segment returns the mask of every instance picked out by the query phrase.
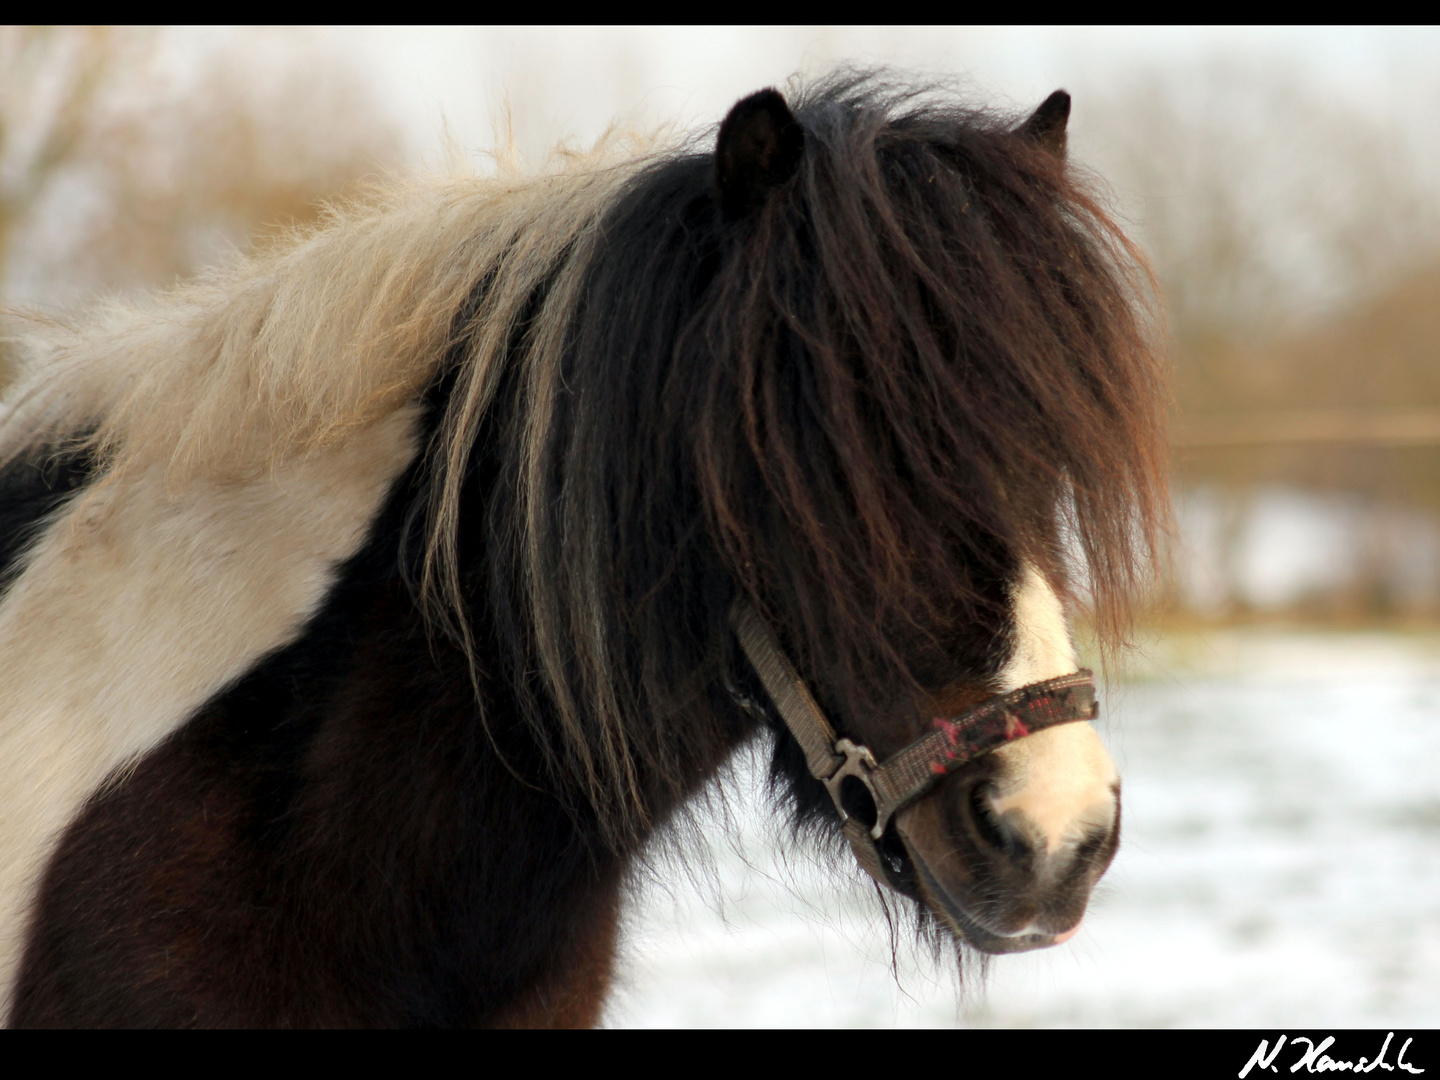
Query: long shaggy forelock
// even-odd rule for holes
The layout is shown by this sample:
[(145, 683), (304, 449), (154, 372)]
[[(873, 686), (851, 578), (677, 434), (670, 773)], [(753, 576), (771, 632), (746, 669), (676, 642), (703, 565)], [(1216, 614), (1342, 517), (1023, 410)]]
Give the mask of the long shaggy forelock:
[[(1056, 565), (1057, 509), (1070, 505), (1070, 527), (1086, 561), (1102, 644), (1118, 642), (1147, 581), (1168, 505), (1164, 476), (1164, 379), (1150, 333), (1150, 283), (1143, 259), (1060, 158), (1015, 134), (1016, 122), (841, 81), (796, 109), (807, 136), (799, 182), (764, 209), (721, 287), (730, 290), (706, 332), (718, 343), (711, 422), (701, 441), (711, 505), (731, 563), (753, 596), (790, 599), (773, 617), (788, 619), (798, 649), (855, 666), (839, 672), (854, 705), (879, 681), (893, 693), (908, 664), (881, 634), (909, 626), (922, 633), (985, 601), (975, 587), (1015, 557)], [(736, 466), (730, 415), (741, 415), (749, 462)], [(761, 477), (769, 498), (759, 503), (742, 480), (747, 468)]]

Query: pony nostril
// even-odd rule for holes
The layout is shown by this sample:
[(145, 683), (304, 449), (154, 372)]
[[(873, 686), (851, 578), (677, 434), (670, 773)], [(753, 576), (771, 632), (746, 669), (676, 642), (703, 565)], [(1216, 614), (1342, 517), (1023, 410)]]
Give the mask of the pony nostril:
[(1009, 854), (1013, 851), (1016, 841), (996, 818), (992, 806), (992, 790), (990, 784), (977, 784), (970, 790), (968, 802), (969, 820), (977, 836), (984, 844), (1000, 854)]
[(1107, 819), (1093, 822), (1073, 848), (1072, 863), (1077, 868), (1091, 868), (1101, 873), (1113, 858), (1118, 842), (1119, 824), (1118, 801)]
[(1077, 863), (1089, 863), (1098, 860), (1109, 839), (1110, 830), (1092, 830), (1074, 847), (1073, 858)]

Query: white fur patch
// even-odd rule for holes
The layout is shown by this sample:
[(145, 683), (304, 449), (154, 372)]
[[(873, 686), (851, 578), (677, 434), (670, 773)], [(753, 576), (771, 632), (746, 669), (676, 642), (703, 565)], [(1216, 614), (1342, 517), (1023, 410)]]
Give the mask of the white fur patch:
[[(1117, 770), (1091, 724), (1066, 723), (999, 747), (995, 752), (1004, 764), (992, 803), (996, 815), (1016, 812), (1029, 827), (1038, 830), (1048, 852), (1081, 839), (1090, 828), (1114, 821)], [(1015, 637), (1013, 653), (1001, 673), (1002, 693), (1077, 671), (1078, 662), (1061, 601), (1052, 586), (1034, 567), (1026, 564), (1013, 590)]]
[(409, 406), (352, 435), (342, 443), (281, 464), (272, 472), (246, 477), (191, 476), (179, 490), (168, 490), (163, 463), (130, 472), (79, 495), (30, 552), (25, 570), (0, 603), (0, 1016), (7, 1014), (34, 890), (62, 831), (105, 778), (147, 752), (264, 654), (294, 639), (325, 596), (338, 563), (357, 551), (391, 483), (415, 456), (418, 408)]
[(1035, 567), (1026, 563), (1012, 591), (1015, 632), (1014, 646), (1010, 659), (1002, 670), (1000, 692), (1007, 693), (1024, 686), (1074, 672), (1078, 669), (1078, 662), (1061, 601), (1052, 586)]

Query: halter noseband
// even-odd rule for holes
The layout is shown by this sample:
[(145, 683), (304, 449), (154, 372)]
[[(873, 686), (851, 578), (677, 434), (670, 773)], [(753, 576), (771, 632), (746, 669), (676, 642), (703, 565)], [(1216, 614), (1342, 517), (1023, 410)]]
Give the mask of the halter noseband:
[[(1060, 724), (1094, 719), (1099, 712), (1093, 673), (1085, 669), (989, 698), (955, 717), (933, 719), (934, 729), (879, 765), (869, 747), (839, 738), (779, 645), (773, 633), (748, 602), (741, 600), (731, 610), (731, 623), (747, 657), (791, 734), (803, 749), (810, 774), (824, 784), (840, 814), (844, 833), (860, 865), (877, 881), (911, 897), (919, 898), (913, 883), (878, 846), (894, 813), (932, 791), (951, 771), (1011, 741)], [(846, 810), (841, 797), (842, 783), (852, 776), (866, 787), (875, 806), (875, 823), (870, 827)], [(732, 687), (742, 705), (752, 705)]]

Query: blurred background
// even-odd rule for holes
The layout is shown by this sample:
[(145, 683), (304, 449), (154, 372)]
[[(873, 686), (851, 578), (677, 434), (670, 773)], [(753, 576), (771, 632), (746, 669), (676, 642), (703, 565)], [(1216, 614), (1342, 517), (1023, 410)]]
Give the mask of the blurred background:
[(1112, 673), (1104, 732), (1125, 773), (1127, 841), (1080, 937), (1063, 949), (993, 963), (958, 990), (945, 968), (902, 942), (892, 966), (891, 934), (862, 882), (821, 855), (785, 846), (745, 761), (728, 781), (725, 806), (695, 821), (713, 839), (717, 813), (733, 826), (678, 877), (663, 844), (638, 888), (612, 1024), (1433, 1025), (1440, 1012), (1440, 428), (1440, 31), (1429, 29), (720, 28), (0, 29), (0, 301), (62, 310), (102, 294), (162, 288), (316, 213), (319, 201), (394, 170), (491, 169), (490, 149), (508, 147), (538, 166), (554, 146), (590, 144), (609, 126), (705, 128), (743, 94), (851, 61), (948, 79), (971, 99), (1021, 113), (1059, 86), (1072, 92), (1071, 161), (1105, 179), (1114, 208), (1149, 254), (1162, 287), (1174, 381), (1173, 443), (1177, 528), (1172, 559), (1127, 669)]

